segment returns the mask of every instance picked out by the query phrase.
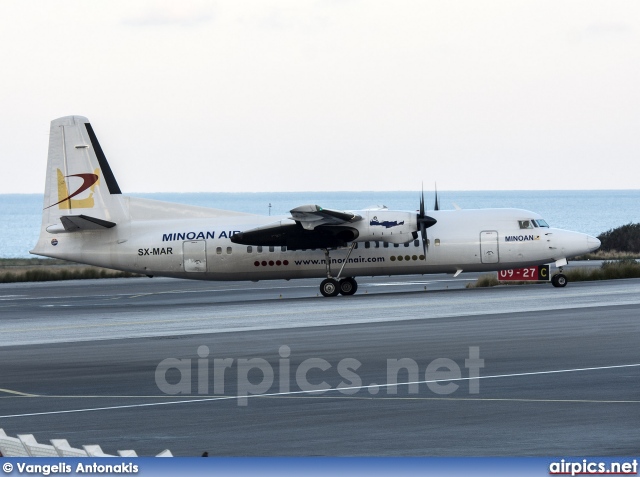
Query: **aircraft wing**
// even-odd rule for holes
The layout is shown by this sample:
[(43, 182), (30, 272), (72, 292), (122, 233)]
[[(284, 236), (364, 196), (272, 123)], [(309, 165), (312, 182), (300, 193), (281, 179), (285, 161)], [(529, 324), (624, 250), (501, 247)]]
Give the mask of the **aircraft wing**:
[(232, 242), (245, 245), (284, 246), (291, 250), (318, 248), (331, 248), (343, 246), (357, 238), (359, 234), (356, 228), (350, 225), (363, 219), (359, 215), (349, 212), (326, 209), (316, 205), (305, 205), (290, 210), (291, 217), (287, 219), (253, 229), (234, 234), (231, 238)]
[(355, 222), (362, 219), (362, 217), (351, 212), (338, 211), (330, 209), (325, 209), (316, 205), (304, 205), (291, 210), (291, 219), (297, 222), (306, 230), (312, 230), (321, 225), (337, 225)]

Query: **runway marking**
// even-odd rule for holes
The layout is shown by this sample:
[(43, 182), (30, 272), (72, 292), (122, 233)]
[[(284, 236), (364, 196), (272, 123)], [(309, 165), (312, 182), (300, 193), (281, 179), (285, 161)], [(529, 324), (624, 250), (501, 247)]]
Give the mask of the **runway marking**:
[[(200, 293), (239, 291), (243, 291), (247, 290), (254, 291), (261, 290), (259, 291), (270, 290), (289, 290), (293, 287), (287, 286), (280, 286), (276, 287), (257, 287), (248, 289), (246, 288), (227, 288), (219, 289), (197, 290), (173, 290), (169, 291), (157, 292), (142, 293), (137, 295), (129, 296), (129, 298), (135, 298), (155, 295), (170, 294)], [(316, 288), (316, 285), (296, 285), (295, 288)]]
[[(567, 369), (529, 372), (450, 379), (427, 380), (390, 384), (355, 386), (329, 389), (325, 391), (294, 391), (278, 393), (271, 393), (242, 396), (242, 398), (278, 397), (283, 396), (310, 395), (336, 391), (358, 390), (372, 388), (383, 388), (393, 386), (405, 386), (413, 384), (425, 384), (442, 382), (469, 381), (476, 379), (491, 379), (555, 374), (590, 371), (630, 368), (640, 367), (640, 363), (632, 364)], [(99, 411), (128, 409), (178, 404), (184, 404), (231, 400), (240, 398), (240, 396), (220, 396), (209, 398), (184, 399), (186, 397), (180, 396), (181, 401), (159, 402), (134, 404), (91, 408), (86, 408), (67, 410), (5, 415), (0, 416), (0, 419), (4, 419), (20, 417), (29, 417)], [(500, 401), (500, 398), (476, 398), (479, 399)], [(557, 402), (552, 399), (547, 402)], [(588, 401), (573, 401), (577, 402), (590, 402)], [(454, 401), (457, 398), (448, 398)], [(629, 401), (634, 404), (637, 401)], [(439, 398), (443, 400), (447, 398)]]
[(396, 282), (378, 283), (374, 283), (364, 284), (360, 286), (367, 287), (374, 287), (393, 286), (416, 285), (425, 285), (442, 282), (461, 282), (476, 281), (476, 278), (461, 278), (459, 279), (443, 279), (439, 280), (419, 281)]
[[(114, 297), (114, 294), (96, 294), (92, 295), (76, 295), (54, 296), (40, 296), (16, 295), (15, 298), (6, 299), (5, 301), (18, 300), (26, 301), (31, 300), (35, 301), (52, 300), (85, 299), (113, 299), (110, 297)], [(220, 291), (227, 291), (227, 289), (194, 289), (190, 290), (172, 290), (164, 292), (151, 292), (148, 294), (174, 293), (178, 294), (189, 293), (200, 293)], [(121, 293), (116, 295), (116, 297), (127, 297), (131, 295), (131, 293)], [(240, 291), (244, 289), (232, 289), (232, 291), (236, 290)]]
[[(20, 328), (0, 328), (0, 333), (30, 333), (34, 331), (47, 331), (88, 328), (119, 327), (125, 325), (138, 325), (197, 322), (202, 321), (211, 321), (213, 317), (209, 315), (196, 317), (183, 317), (176, 319), (148, 320), (134, 321), (120, 321), (82, 325), (71, 323), (67, 325), (44, 327)], [(245, 318), (261, 318), (295, 316), (300, 314), (299, 310), (293, 311), (281, 311), (273, 313), (247, 313), (231, 314), (219, 317), (224, 320), (231, 320)], [(609, 308), (613, 306), (637, 305), (637, 301), (627, 301), (611, 305), (592, 305), (588, 304), (582, 305), (574, 304), (552, 308), (558, 310), (592, 308)], [(417, 308), (424, 309), (424, 303), (409, 304), (404, 302), (396, 305), (388, 303), (379, 306), (378, 310), (383, 309), (387, 310)], [(459, 312), (452, 315), (446, 314), (440, 314), (430, 317), (419, 318), (419, 319), (432, 318), (444, 318), (452, 316), (466, 317), (471, 316), (481, 316), (490, 313), (482, 311), (478, 312)], [(304, 310), (304, 315), (315, 314), (326, 315), (335, 309), (328, 305), (323, 307), (316, 307)], [(350, 302), (342, 304), (347, 312), (350, 307), (359, 307), (357, 303)], [(41, 305), (41, 307), (52, 307), (59, 306), (76, 307), (80, 305)], [(490, 314), (512, 314), (513, 310), (493, 312)], [(527, 312), (544, 310), (546, 308), (539, 308), (535, 310), (524, 309), (517, 312)], [(214, 333), (228, 331), (224, 330), (213, 329), (204, 331)], [(385, 322), (388, 320), (377, 320), (374, 322)], [(262, 329), (272, 329), (267, 327)], [(348, 322), (343, 324), (352, 324)]]
[[(549, 403), (591, 403), (614, 404), (640, 404), (640, 400), (609, 400), (587, 399), (560, 399), (538, 398), (458, 398), (436, 397), (404, 396), (346, 396), (342, 395), (334, 396), (314, 395), (311, 391), (306, 395), (263, 395), (262, 398), (283, 399), (330, 399), (361, 400), (398, 400), (435, 401), (459, 401), (516, 402)], [(32, 395), (36, 398), (53, 399), (146, 399), (150, 398), (159, 399), (163, 398), (175, 400), (176, 396), (164, 395), (131, 396), (127, 395), (122, 396), (118, 395)], [(191, 399), (216, 398), (237, 399), (237, 396), (215, 395), (195, 395), (191, 396), (180, 396), (180, 399)], [(400, 382), (399, 386), (405, 384)], [(261, 397), (258, 394), (254, 397)]]
[[(96, 295), (74, 296), (44, 297), (32, 297), (25, 295), (16, 295), (16, 298), (7, 299), (7, 301), (16, 300), (59, 300), (74, 299), (78, 298), (86, 300), (101, 300), (105, 301), (119, 299), (124, 297), (131, 298), (169, 294), (211, 293), (219, 293), (231, 291), (244, 291), (248, 288), (218, 288), (216, 289), (203, 289), (181, 290), (172, 290), (157, 292), (150, 292), (133, 295), (128, 293), (118, 294), (114, 299), (112, 295), (106, 295), (102, 294)], [(278, 286), (276, 287), (269, 287), (251, 288), (250, 291), (261, 290), (290, 290), (292, 286)], [(85, 306), (84, 304), (62, 305), (49, 304), (39, 306), (44, 307), (67, 306), (78, 307)], [(296, 285), (295, 288), (316, 288), (316, 285)]]
[(38, 395), (20, 392), (18, 391), (0, 388), (0, 392), (10, 394), (26, 397), (38, 397)]
[(526, 398), (448, 398), (444, 397), (392, 396), (384, 396), (380, 397), (368, 396), (314, 396), (310, 395), (302, 396), (275, 396), (264, 396), (265, 398), (284, 399), (347, 399), (351, 400), (355, 399), (360, 400), (403, 400), (407, 401), (411, 400), (420, 401), (485, 401), (490, 402), (494, 401), (503, 402), (521, 402), (544, 403), (591, 403), (614, 404), (640, 404), (640, 400), (618, 400), (562, 399)]

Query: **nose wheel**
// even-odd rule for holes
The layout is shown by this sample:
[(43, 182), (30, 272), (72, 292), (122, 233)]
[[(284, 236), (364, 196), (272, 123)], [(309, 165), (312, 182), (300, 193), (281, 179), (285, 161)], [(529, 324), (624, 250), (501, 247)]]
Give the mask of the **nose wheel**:
[(350, 277), (338, 280), (331, 278), (326, 279), (321, 282), (320, 289), (321, 294), (325, 297), (333, 297), (339, 294), (346, 295), (353, 295), (357, 290), (358, 286), (356, 280)]
[(567, 285), (568, 281), (567, 277), (563, 274), (561, 273), (557, 273), (559, 274), (554, 275), (551, 280), (553, 286), (556, 287), (564, 287)]

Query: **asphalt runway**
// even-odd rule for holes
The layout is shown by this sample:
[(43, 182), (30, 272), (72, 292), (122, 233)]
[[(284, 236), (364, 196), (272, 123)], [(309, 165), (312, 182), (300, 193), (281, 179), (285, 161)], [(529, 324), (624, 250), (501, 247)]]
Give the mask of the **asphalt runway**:
[[(572, 284), (561, 290), (547, 285), (510, 286), (468, 290), (463, 286), (475, 276), (446, 276), (361, 278), (359, 294), (352, 297), (316, 298), (318, 281), (239, 283), (192, 282), (166, 279), (117, 279), (0, 286), (0, 425), (8, 434), (33, 433), (39, 441), (65, 437), (74, 446), (97, 443), (110, 454), (119, 449), (135, 449), (142, 455), (152, 455), (168, 447), (176, 455), (199, 455), (206, 450), (211, 455), (631, 455), (640, 452), (640, 279)], [(396, 359), (408, 366), (395, 373)], [(310, 393), (311, 385), (330, 389)], [(397, 376), (396, 394), (390, 377)]]

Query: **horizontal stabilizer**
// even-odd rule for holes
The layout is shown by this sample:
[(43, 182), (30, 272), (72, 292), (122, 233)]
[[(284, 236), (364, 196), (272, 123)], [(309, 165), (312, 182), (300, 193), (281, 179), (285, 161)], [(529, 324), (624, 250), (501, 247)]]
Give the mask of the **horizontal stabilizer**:
[(68, 215), (60, 217), (63, 229), (58, 225), (51, 226), (46, 229), (51, 233), (68, 232), (72, 232), (86, 230), (102, 230), (114, 227), (117, 224), (112, 222), (85, 215)]

